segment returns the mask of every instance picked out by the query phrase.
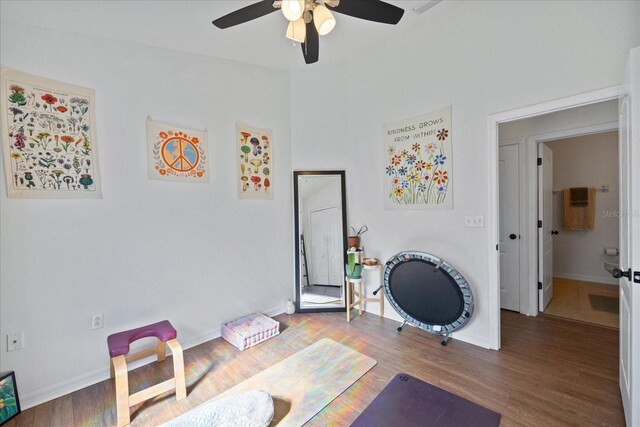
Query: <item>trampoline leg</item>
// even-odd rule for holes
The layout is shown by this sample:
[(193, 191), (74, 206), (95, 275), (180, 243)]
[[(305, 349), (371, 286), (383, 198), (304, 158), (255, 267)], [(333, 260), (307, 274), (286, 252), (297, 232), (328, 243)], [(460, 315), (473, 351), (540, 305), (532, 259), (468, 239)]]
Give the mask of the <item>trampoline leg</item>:
[(443, 346), (446, 346), (450, 338), (450, 335), (448, 334), (446, 334), (441, 342), (442, 347)]
[(398, 332), (402, 331), (403, 327), (408, 323), (405, 321), (404, 321), (401, 326), (400, 325), (397, 329)]

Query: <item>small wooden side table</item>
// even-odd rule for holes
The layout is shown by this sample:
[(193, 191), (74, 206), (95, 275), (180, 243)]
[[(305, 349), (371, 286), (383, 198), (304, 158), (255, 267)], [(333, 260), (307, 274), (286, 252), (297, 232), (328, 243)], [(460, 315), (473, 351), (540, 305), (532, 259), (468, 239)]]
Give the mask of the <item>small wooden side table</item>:
[[(358, 306), (358, 315), (362, 315), (362, 302), (376, 302), (380, 304), (380, 316), (384, 318), (384, 294), (381, 288), (379, 291), (379, 297), (373, 298), (367, 298), (363, 290), (364, 275), (365, 271), (378, 270), (378, 281), (380, 286), (382, 286), (383, 274), (383, 266), (381, 263), (372, 266), (364, 264), (363, 267), (363, 277), (358, 279), (349, 278), (345, 276), (346, 290), (347, 322), (350, 322), (351, 318), (351, 310), (356, 306)], [(353, 289), (356, 283), (358, 286), (358, 290)], [(353, 299), (357, 296), (357, 300)]]

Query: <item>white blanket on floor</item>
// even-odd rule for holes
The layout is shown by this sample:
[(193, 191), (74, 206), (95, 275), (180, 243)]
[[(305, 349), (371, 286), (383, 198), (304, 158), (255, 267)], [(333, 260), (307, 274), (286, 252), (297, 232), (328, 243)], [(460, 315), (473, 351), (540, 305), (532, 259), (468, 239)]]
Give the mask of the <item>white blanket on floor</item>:
[(274, 404), (271, 396), (266, 391), (252, 390), (241, 394), (217, 400), (206, 402), (171, 421), (161, 427), (267, 427), (274, 416)]

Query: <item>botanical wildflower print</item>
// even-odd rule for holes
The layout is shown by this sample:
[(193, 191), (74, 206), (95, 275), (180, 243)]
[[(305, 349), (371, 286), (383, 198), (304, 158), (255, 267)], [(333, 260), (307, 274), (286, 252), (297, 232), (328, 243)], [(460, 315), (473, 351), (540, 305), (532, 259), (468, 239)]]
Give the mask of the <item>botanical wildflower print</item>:
[(150, 178), (155, 179), (182, 182), (209, 182), (209, 171), (207, 147), (207, 132), (194, 130), (165, 124), (154, 121), (149, 118), (147, 124), (148, 168)]
[(272, 134), (270, 130), (252, 127), (241, 123), (237, 123), (236, 128), (237, 133), (236, 156), (236, 160), (238, 164), (237, 186), (238, 196), (241, 199), (273, 199), (273, 147)]
[(383, 126), (385, 190), (385, 209), (452, 209), (451, 176), (452, 155), (451, 106), (441, 110), (407, 120), (387, 124)]
[(3, 70), (0, 89), (3, 132), (2, 140), (9, 197), (32, 198), (69, 198), (100, 197), (100, 190), (97, 157), (94, 108), (94, 90), (49, 80), (12, 70)]

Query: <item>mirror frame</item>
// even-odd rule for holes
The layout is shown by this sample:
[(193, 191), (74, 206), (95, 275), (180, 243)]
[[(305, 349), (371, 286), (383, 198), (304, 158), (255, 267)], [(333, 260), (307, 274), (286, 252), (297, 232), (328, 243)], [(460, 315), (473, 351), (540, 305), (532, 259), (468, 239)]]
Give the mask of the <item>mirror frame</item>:
[(314, 308), (307, 308), (301, 307), (301, 270), (300, 254), (299, 193), (298, 181), (301, 176), (329, 175), (340, 176), (340, 181), (342, 210), (343, 254), (343, 266), (347, 261), (347, 229), (346, 198), (345, 170), (324, 170), (320, 171), (293, 171), (294, 208), (295, 270), (296, 299), (295, 301), (296, 313), (333, 312), (346, 312), (346, 290), (344, 280), (342, 285), (345, 297), (343, 300), (344, 305), (340, 307)]

